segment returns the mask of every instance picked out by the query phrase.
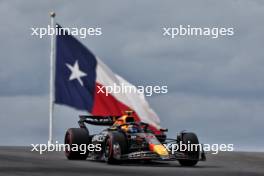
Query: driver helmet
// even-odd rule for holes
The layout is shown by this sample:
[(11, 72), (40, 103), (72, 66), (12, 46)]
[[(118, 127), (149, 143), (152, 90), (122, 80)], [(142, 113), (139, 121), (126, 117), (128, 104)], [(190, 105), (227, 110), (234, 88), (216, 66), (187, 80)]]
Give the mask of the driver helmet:
[(127, 132), (130, 133), (138, 133), (139, 131), (139, 129), (134, 125), (129, 125), (127, 129)]

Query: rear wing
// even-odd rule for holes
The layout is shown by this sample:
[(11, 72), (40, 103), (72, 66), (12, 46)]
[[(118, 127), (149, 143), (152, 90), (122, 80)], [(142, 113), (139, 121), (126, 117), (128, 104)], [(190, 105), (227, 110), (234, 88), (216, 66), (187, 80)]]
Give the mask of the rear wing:
[(79, 119), (78, 123), (81, 128), (85, 126), (84, 122), (85, 123), (87, 123), (92, 125), (103, 126), (112, 126), (117, 119), (121, 117), (122, 116), (93, 116), (85, 115), (81, 115), (79, 116), (80, 120)]

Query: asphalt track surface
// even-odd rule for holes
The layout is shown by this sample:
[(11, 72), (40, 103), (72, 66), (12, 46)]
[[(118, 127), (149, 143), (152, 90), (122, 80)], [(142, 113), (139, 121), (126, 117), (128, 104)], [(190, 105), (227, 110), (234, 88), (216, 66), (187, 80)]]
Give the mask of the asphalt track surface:
[(171, 175), (188, 176), (240, 176), (264, 176), (264, 153), (252, 152), (223, 152), (216, 155), (208, 154), (207, 157), (207, 161), (203, 162), (199, 162), (197, 166), (193, 167), (183, 167), (179, 165), (177, 161), (169, 162), (134, 163), (130, 163), (119, 165), (107, 165), (106, 163), (86, 160), (87, 161), (70, 161), (65, 158), (63, 152), (49, 152), (42, 155), (38, 153), (29, 151), (32, 148), (20, 147), (0, 147), (0, 175), (22, 175), (55, 176), (79, 175), (108, 176), (112, 175), (117, 176), (167, 176)]

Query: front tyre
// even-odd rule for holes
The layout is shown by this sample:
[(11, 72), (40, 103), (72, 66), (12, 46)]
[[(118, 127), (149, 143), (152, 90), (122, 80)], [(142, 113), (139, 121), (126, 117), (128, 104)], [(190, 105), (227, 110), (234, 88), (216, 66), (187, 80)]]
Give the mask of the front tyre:
[(87, 148), (87, 144), (88, 146), (90, 142), (89, 131), (83, 128), (71, 128), (69, 129), (68, 129), (65, 135), (65, 140), (64, 140), (66, 145), (65, 148), (65, 156), (70, 160), (86, 160), (86, 159), (88, 156), (88, 151), (83, 151), (83, 147), (79, 147), (82, 145), (86, 145), (85, 148)]
[(109, 164), (118, 164), (120, 160), (122, 155), (126, 153), (127, 149), (127, 142), (126, 138), (124, 134), (119, 132), (113, 132), (109, 134), (106, 140), (105, 147), (104, 155), (105, 157), (105, 161)]
[[(200, 148), (198, 146), (197, 150), (193, 151), (185, 151), (185, 155), (186, 154), (192, 159), (180, 159), (179, 162), (182, 166), (194, 166), (198, 163), (199, 159), (200, 152)], [(182, 138), (181, 140), (183, 144), (199, 144), (199, 142), (196, 134), (194, 133), (184, 133), (182, 134)], [(196, 149), (195, 146), (194, 148)]]

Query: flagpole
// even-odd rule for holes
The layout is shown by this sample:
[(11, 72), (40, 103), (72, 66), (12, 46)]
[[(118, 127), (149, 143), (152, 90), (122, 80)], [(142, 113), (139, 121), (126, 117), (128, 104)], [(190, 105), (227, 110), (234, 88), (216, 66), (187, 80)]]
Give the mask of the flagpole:
[(51, 144), (53, 143), (53, 119), (54, 101), (54, 70), (55, 52), (55, 35), (56, 37), (55, 30), (55, 22), (54, 24), (56, 14), (54, 13), (56, 12), (50, 12), (51, 26), (54, 30), (54, 32), (51, 36), (51, 44), (50, 61), (50, 81), (49, 94), (50, 92), (49, 99), (49, 138), (48, 143)]

